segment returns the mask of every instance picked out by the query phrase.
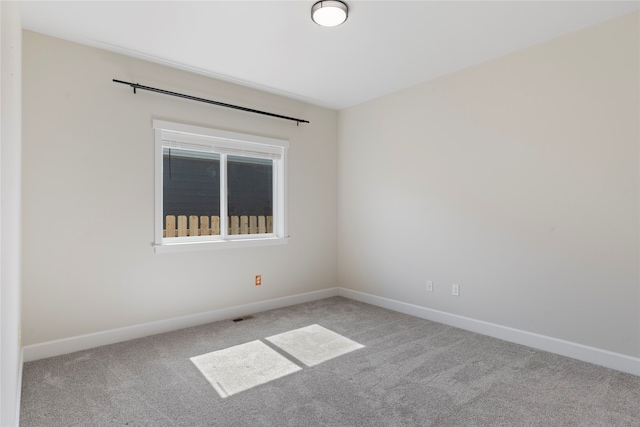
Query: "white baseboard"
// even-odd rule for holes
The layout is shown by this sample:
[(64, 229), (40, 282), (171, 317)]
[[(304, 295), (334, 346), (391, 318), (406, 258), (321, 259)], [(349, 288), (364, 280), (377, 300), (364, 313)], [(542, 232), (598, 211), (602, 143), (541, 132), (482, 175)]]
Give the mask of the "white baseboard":
[(640, 358), (633, 357), (576, 343), (495, 324), (427, 308), (365, 293), (344, 288), (339, 288), (339, 296), (355, 300), (421, 318), (452, 326), (485, 335), (583, 361), (640, 376)]
[(255, 313), (289, 306), (322, 299), (338, 295), (338, 288), (330, 288), (324, 290), (316, 291), (263, 301), (252, 303), (169, 319), (110, 330), (57, 340), (27, 346), (23, 347), (24, 362), (27, 362), (88, 349), (96, 347), (167, 332)]
[(23, 347), (22, 357), (25, 362), (51, 357), (115, 343), (232, 318), (268, 310), (275, 309), (336, 296), (340, 296), (474, 332), (534, 348), (640, 376), (640, 358), (633, 357), (551, 337), (427, 308), (365, 293), (344, 288), (331, 288), (323, 290), (263, 301), (148, 323), (37, 344)]

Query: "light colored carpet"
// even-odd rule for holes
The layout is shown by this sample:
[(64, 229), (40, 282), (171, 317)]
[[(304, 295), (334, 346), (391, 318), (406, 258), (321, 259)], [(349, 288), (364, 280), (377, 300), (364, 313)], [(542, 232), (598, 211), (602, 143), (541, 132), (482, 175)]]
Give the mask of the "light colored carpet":
[[(279, 353), (261, 341), (257, 340), (190, 358), (194, 364), (211, 384), (221, 397), (226, 397), (274, 380), (301, 370), (301, 363), (310, 367), (363, 347), (363, 346), (319, 325), (310, 326), (286, 332), (266, 338), (266, 340), (274, 345), (283, 353)], [(291, 361), (287, 357), (294, 359), (297, 363)]]
[[(22, 427), (71, 426), (279, 426), (640, 426), (640, 377), (581, 362), (338, 297), (256, 314), (254, 318), (240, 322), (224, 321), (24, 364), (21, 421)], [(228, 374), (243, 363), (248, 374), (244, 377)], [(219, 370), (230, 359), (228, 372)]]
[(319, 325), (315, 324), (309, 326), (286, 332), (266, 338), (267, 340), (294, 357), (307, 366), (314, 366), (334, 358), (364, 347), (364, 346)]
[(190, 359), (211, 384), (221, 397), (227, 397), (301, 370), (301, 368), (258, 340), (190, 358)]

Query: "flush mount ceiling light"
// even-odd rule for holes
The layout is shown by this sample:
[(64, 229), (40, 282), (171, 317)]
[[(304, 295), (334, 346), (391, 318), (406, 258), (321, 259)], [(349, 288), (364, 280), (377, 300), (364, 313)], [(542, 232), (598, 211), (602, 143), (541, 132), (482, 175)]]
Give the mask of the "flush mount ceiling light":
[(312, 6), (311, 15), (313, 21), (319, 25), (327, 27), (331, 27), (339, 25), (346, 21), (348, 14), (348, 6), (341, 1), (318, 1)]

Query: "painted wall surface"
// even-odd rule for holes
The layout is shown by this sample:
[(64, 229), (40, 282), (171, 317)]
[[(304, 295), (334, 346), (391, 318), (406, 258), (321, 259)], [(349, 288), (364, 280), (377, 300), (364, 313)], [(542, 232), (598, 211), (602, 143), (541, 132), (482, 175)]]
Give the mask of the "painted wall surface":
[(21, 351), (19, 334), (21, 317), (20, 306), (20, 274), (21, 252), (20, 248), (21, 212), (21, 53), (22, 34), (19, 3), (2, 1), (0, 5), (0, 241), (0, 322), (1, 328), (0, 351), (0, 426), (13, 426), (18, 425), (21, 365)]
[[(345, 110), (339, 114), (339, 282), (342, 287), (636, 357), (640, 356), (639, 189), (639, 14), (625, 16)], [(451, 284), (460, 284), (460, 297), (452, 297)], [(426, 280), (434, 280), (434, 292), (426, 293)]]
[[(23, 73), (24, 88), (23, 243), (23, 336), (25, 345), (149, 322), (334, 287), (337, 283), (337, 112), (247, 88), (30, 32), (24, 32)], [(289, 241), (288, 245), (181, 253), (155, 254), (151, 246), (154, 235), (154, 197), (153, 118), (289, 140)], [(130, 87), (112, 82), (114, 78), (309, 120), (311, 124), (301, 124), (143, 91), (133, 94)], [(254, 287), (254, 275), (262, 273), (262, 286)]]

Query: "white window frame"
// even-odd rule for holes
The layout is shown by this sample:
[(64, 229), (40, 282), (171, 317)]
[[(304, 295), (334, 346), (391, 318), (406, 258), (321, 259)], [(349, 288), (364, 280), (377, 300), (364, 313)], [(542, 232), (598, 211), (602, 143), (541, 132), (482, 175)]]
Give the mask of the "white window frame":
[[(154, 248), (156, 253), (257, 246), (284, 244), (288, 242), (287, 221), (287, 154), (289, 142), (284, 140), (207, 128), (153, 119), (153, 127), (155, 135), (155, 215)], [(220, 154), (220, 192), (221, 198), (220, 235), (163, 238), (163, 151), (166, 147), (205, 152), (214, 152)], [(273, 162), (273, 232), (266, 234), (228, 235), (226, 190), (227, 181), (226, 166), (227, 155), (236, 155), (261, 158), (271, 158)]]

